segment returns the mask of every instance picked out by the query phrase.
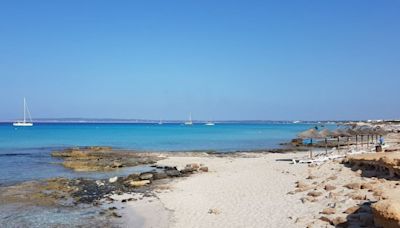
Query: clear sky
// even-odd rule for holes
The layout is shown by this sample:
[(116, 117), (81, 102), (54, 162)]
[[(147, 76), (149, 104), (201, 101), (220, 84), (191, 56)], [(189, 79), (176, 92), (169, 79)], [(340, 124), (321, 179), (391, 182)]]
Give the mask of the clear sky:
[(186, 119), (191, 111), (194, 119), (262, 119), (266, 120), (357, 119), (400, 118), (400, 0), (338, 0), (332, 1), (312, 0), (242, 1), (226, 0), (176, 1), (172, 0), (110, 1), (55, 0), (25, 1), (0, 1), (0, 119), (15, 119), (22, 115), (22, 97), (27, 96), (33, 118), (46, 118), (53, 117)]

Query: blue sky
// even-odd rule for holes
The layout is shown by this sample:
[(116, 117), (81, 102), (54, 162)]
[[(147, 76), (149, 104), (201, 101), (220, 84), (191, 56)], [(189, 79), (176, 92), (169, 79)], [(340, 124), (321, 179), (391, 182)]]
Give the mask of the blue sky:
[(338, 0), (334, 1), (132, 1), (0, 1), (0, 119), (14, 119), (20, 117), (23, 96), (27, 97), (33, 117), (40, 118), (55, 117), (185, 119), (192, 111), (194, 119), (259, 119), (272, 120), (295, 119), (355, 119), (400, 118), (400, 1)]

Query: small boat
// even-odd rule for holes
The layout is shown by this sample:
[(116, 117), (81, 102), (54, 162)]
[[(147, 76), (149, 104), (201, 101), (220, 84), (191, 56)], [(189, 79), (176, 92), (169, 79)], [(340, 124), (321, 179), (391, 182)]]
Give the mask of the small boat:
[(190, 112), (189, 119), (189, 120), (185, 122), (184, 121), (184, 125), (193, 125), (192, 116)]
[[(24, 97), (24, 109), (23, 113), (24, 111), (23, 121), (18, 121), (13, 123), (13, 126), (24, 127), (28, 127), (33, 126), (33, 125), (30, 113), (28, 107), (26, 103), (26, 99)], [(27, 113), (30, 121), (31, 122), (27, 122), (26, 120), (26, 117)]]
[(162, 125), (164, 123), (160, 120), (158, 123), (158, 125)]
[(206, 126), (214, 126), (215, 124), (215, 123), (208, 121), (210, 122), (205, 123)]

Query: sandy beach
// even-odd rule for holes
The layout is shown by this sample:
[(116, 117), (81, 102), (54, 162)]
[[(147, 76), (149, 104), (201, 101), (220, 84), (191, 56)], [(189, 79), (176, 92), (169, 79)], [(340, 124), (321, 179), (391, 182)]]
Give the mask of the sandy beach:
[[(297, 200), (295, 196), (286, 193), (292, 190), (297, 179), (307, 175), (307, 166), (292, 166), (286, 161), (278, 161), (276, 160), (291, 158), (297, 154), (249, 154), (233, 157), (170, 157), (159, 162), (160, 165), (177, 165), (179, 169), (190, 163), (207, 164), (209, 172), (196, 174), (187, 178), (176, 180), (168, 184), (168, 190), (157, 190), (155, 200), (161, 203), (152, 205), (156, 208), (163, 205), (165, 211), (170, 212), (169, 227), (296, 227), (294, 220), (299, 214), (299, 210), (306, 215), (311, 210), (303, 210), (303, 205), (294, 203)], [(128, 204), (125, 210), (131, 210), (153, 223), (154, 215), (147, 210), (141, 210), (142, 206), (133, 202)]]
[[(334, 182), (340, 183), (345, 180), (349, 182), (362, 178), (355, 174), (350, 179), (351, 170), (343, 170), (338, 163), (328, 163), (323, 166), (311, 168), (303, 164), (294, 165), (285, 159), (304, 156), (304, 153), (273, 154), (255, 154), (249, 153), (234, 157), (170, 157), (158, 163), (164, 165), (178, 165), (178, 168), (183, 168), (186, 164), (195, 163), (207, 164), (210, 172), (204, 173), (199, 173), (187, 178), (175, 180), (167, 184), (167, 190), (157, 190), (155, 196), (150, 203), (144, 203), (129, 202), (122, 211), (128, 218), (124, 224), (125, 227), (130, 227), (129, 213), (138, 215), (144, 219), (143, 227), (164, 227), (166, 223), (171, 227), (303, 227), (310, 225), (317, 227), (330, 224), (319, 220), (320, 214), (329, 204), (328, 200), (322, 199), (317, 203), (305, 202), (301, 201), (308, 192), (292, 194), (295, 189), (297, 181), (306, 179), (318, 172), (318, 177), (314, 175), (312, 182), (321, 181), (314, 186), (322, 191), (325, 196), (329, 194), (320, 183), (341, 169), (341, 173), (347, 171), (346, 175)], [(343, 211), (357, 202), (349, 202), (341, 205)], [(152, 211), (169, 216), (160, 220)]]
[[(183, 169), (185, 165), (194, 163), (208, 165), (209, 171), (194, 174), (190, 177), (177, 179), (162, 185), (156, 190), (154, 195), (149, 202), (145, 200), (139, 204), (135, 202), (128, 202), (121, 211), (127, 218), (123, 219), (123, 227), (132, 227), (133, 222), (129, 218), (131, 213), (142, 218), (141, 227), (317, 227), (387, 227), (375, 224), (371, 204), (387, 198), (384, 192), (389, 193), (393, 196), (393, 191), (398, 192), (399, 180), (388, 180), (386, 176), (381, 176), (374, 171), (373, 176), (367, 176), (366, 172), (347, 164), (344, 159), (325, 162), (319, 165), (293, 164), (290, 159), (307, 156), (306, 152), (284, 153), (243, 153), (232, 156), (170, 156), (164, 160), (158, 161), (158, 165), (178, 166), (178, 169)], [(397, 143), (388, 141), (391, 148)], [(399, 227), (395, 225), (389, 227)]]

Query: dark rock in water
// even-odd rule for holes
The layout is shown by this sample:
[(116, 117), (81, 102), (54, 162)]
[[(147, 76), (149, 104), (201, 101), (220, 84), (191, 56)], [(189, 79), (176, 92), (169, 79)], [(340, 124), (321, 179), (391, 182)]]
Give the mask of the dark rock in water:
[(140, 180), (140, 174), (134, 173), (129, 175), (123, 180), (127, 181), (125, 180), (135, 181)]
[(192, 173), (198, 170), (191, 167), (186, 167), (180, 171), (182, 174), (187, 174)]
[(164, 179), (168, 178), (168, 175), (164, 172), (160, 172), (162, 173), (154, 173), (153, 175), (153, 179), (155, 180)]
[(127, 199), (124, 199), (120, 202), (125, 203), (127, 202)]
[(181, 172), (175, 169), (169, 169), (171, 170), (166, 170), (165, 173), (170, 177), (177, 177), (181, 176)]
[(114, 161), (111, 166), (111, 168), (122, 168), (123, 166), (123, 164), (119, 162), (115, 161)]
[(74, 189), (74, 191), (70, 193), (76, 200), (77, 202), (82, 203), (92, 203), (93, 201), (98, 200), (102, 198), (106, 195), (114, 193), (117, 194), (121, 194), (131, 191), (131, 186), (125, 186), (121, 181), (111, 183), (106, 181), (105, 180), (104, 185), (99, 186), (96, 182), (96, 180), (88, 179), (84, 179), (80, 178), (78, 183), (69, 187)]
[(292, 138), (291, 143), (292, 145), (297, 146), (303, 145), (303, 139), (297, 138), (293, 139)]
[(148, 173), (144, 173), (140, 174), (139, 178), (142, 180), (152, 180), (153, 178), (153, 173), (146, 172)]
[(116, 210), (118, 208), (114, 207), (110, 207), (107, 209), (112, 210)]
[(113, 212), (112, 215), (113, 216), (117, 218), (121, 218), (123, 216), (118, 214), (119, 213)]

